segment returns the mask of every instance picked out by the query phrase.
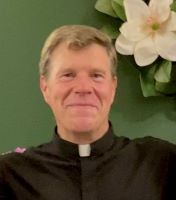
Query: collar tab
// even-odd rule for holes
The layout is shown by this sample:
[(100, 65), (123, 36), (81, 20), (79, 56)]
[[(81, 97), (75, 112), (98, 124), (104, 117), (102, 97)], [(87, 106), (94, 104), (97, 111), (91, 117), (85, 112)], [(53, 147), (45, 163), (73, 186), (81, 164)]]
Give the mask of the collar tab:
[(90, 156), (91, 151), (91, 147), (90, 144), (81, 144), (77, 146), (79, 147), (78, 148), (80, 157), (86, 157)]

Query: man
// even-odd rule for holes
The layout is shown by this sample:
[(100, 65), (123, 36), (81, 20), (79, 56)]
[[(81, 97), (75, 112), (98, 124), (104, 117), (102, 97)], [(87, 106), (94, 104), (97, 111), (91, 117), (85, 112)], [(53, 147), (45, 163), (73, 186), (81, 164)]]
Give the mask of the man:
[(53, 32), (48, 38), (45, 43), (41, 54), (40, 67), (40, 86), (45, 100), (52, 110), (56, 121), (55, 133), (52, 141), (34, 148), (30, 148), (22, 153), (13, 152), (0, 157), (0, 199), (27, 200), (140, 200), (166, 200), (176, 199), (176, 146), (165, 141), (149, 137), (133, 140), (123, 137), (119, 137), (114, 135), (111, 123), (108, 120), (109, 111), (114, 99), (117, 83), (116, 70), (117, 60), (114, 48), (110, 40), (106, 35), (94, 28), (86, 26), (76, 25), (70, 25), (61, 27)]

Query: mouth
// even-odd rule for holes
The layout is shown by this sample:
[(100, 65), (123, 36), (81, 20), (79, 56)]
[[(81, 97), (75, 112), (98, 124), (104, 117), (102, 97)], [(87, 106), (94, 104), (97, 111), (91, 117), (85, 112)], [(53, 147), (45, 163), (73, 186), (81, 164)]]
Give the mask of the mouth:
[(74, 107), (87, 108), (97, 108), (97, 105), (90, 103), (92, 104), (88, 103), (76, 103), (74, 104), (70, 104), (66, 106), (69, 107)]

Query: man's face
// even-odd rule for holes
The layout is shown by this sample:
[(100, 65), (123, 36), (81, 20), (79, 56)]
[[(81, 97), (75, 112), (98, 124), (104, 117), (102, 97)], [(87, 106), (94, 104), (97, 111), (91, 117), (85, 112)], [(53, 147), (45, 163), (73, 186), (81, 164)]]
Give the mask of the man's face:
[(61, 135), (67, 132), (82, 133), (93, 133), (106, 131), (108, 126), (108, 116), (111, 105), (114, 99), (117, 81), (115, 77), (112, 76), (110, 59), (105, 48), (97, 44), (92, 44), (89, 46), (80, 50), (74, 50), (68, 49), (65, 43), (64, 43), (55, 48), (51, 56), (51, 59), (49, 75), (47, 79), (41, 75), (40, 82), (40, 86), (46, 102), (48, 103), (52, 110), (59, 128), (59, 132)]

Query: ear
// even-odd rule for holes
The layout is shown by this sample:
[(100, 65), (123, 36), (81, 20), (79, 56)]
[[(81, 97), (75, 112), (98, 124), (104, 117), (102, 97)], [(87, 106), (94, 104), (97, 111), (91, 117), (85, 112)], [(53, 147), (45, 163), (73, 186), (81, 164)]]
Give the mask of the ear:
[(49, 93), (47, 81), (45, 76), (41, 75), (40, 78), (40, 89), (43, 95), (44, 99), (47, 104), (49, 103)]
[(113, 76), (113, 90), (111, 103), (112, 102), (113, 104), (115, 97), (118, 84), (118, 80), (117, 76)]

